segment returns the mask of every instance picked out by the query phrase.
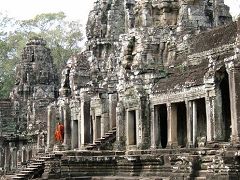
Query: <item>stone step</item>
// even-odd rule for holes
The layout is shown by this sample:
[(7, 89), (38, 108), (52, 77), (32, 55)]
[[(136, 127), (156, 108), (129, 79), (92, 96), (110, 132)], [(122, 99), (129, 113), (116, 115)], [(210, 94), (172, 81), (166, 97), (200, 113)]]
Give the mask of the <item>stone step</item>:
[(24, 172), (25, 170), (28, 171), (33, 171), (39, 168), (33, 167), (26, 167), (25, 169), (24, 167)]
[(94, 144), (87, 144), (86, 147), (93, 147), (97, 145), (93, 143)]
[(208, 174), (208, 171), (206, 170), (201, 170), (197, 171), (197, 177), (206, 177), (206, 174)]
[(194, 177), (194, 180), (206, 180), (208, 178), (204, 177)]
[(33, 170), (24, 170), (22, 171), (21, 172), (21, 173), (26, 174), (30, 174), (34, 172)]
[(113, 135), (113, 133), (111, 132), (107, 132), (109, 133), (105, 133), (105, 135)]
[(99, 144), (103, 141), (95, 140), (97, 141), (94, 141), (95, 144)]
[(39, 166), (43, 165), (43, 162), (34, 162), (30, 164), (35, 165), (41, 165)]
[(19, 172), (21, 173), (16, 174), (16, 176), (21, 177), (27, 177), (29, 175), (24, 173), (23, 173)]
[(14, 180), (15, 179), (22, 180), (26, 180), (26, 178), (22, 177), (15, 176), (10, 178)]
[(111, 130), (106, 133), (112, 133), (112, 134), (116, 132), (116, 130)]

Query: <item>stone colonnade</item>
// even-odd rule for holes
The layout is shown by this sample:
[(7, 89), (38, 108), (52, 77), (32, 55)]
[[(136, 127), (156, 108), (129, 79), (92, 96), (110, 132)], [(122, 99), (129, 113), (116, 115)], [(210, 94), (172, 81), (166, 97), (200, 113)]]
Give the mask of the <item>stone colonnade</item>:
[[(93, 96), (88, 93), (88, 90), (81, 91), (80, 96), (71, 101), (65, 99), (59, 106), (49, 107), (48, 122), (48, 146), (50, 150), (55, 143), (53, 139), (54, 135), (56, 114), (58, 110), (65, 127), (64, 136), (64, 143), (65, 149), (83, 149), (87, 145), (94, 142), (106, 134), (110, 130), (116, 127), (116, 148), (120, 150), (129, 149), (165, 148), (168, 147), (195, 147), (204, 146), (208, 143), (215, 142), (231, 142), (235, 144), (239, 142), (240, 128), (240, 102), (238, 89), (240, 89), (240, 67), (238, 62), (239, 58), (237, 55), (225, 60), (225, 67), (215, 68), (214, 74), (204, 79), (205, 84), (197, 87), (189, 87), (178, 94), (173, 95), (168, 94), (164, 100), (162, 95), (157, 96), (152, 95), (149, 100), (143, 98), (133, 106), (127, 104), (123, 99), (119, 102), (117, 94), (100, 93)], [(221, 73), (226, 78), (216, 83), (215, 77), (217, 73)], [(222, 86), (221, 81), (225, 83)]]
[(58, 117), (64, 125), (64, 140), (63, 144), (65, 150), (74, 149), (84, 149), (86, 145), (90, 144), (104, 136), (106, 133), (116, 127), (116, 114), (117, 98), (117, 94), (106, 94), (106, 96), (101, 96), (98, 103), (92, 98), (89, 97), (88, 89), (82, 89), (80, 95), (73, 100), (71, 100), (67, 97), (58, 102), (58, 104), (54, 103), (48, 106), (48, 129), (47, 146), (49, 151), (53, 150), (54, 146), (56, 143), (54, 136), (55, 131)]
[[(206, 84), (200, 88), (197, 96), (195, 98), (189, 91), (178, 100), (162, 100), (160, 97), (158, 101), (156, 97), (152, 98), (153, 102), (151, 105), (151, 148), (162, 148), (163, 138), (167, 138), (167, 147), (196, 147), (203, 146), (207, 143), (216, 142), (228, 142), (234, 144), (239, 143), (240, 129), (240, 102), (238, 89), (240, 88), (240, 72), (239, 59), (236, 55), (225, 60), (227, 84), (224, 84), (224, 87), (215, 83), (214, 77), (205, 80)], [(167, 115), (166, 119), (167, 127), (167, 136), (162, 138), (162, 128), (161, 111), (157, 109), (160, 106), (166, 106), (166, 111)], [(178, 114), (178, 110), (180, 104), (186, 108), (185, 113), (181, 108), (181, 115)], [(180, 136), (184, 135), (184, 144), (181, 144)], [(181, 134), (181, 128), (184, 128), (185, 134)], [(187, 116), (184, 122), (182, 116)], [(181, 91), (177, 97), (181, 97)], [(186, 124), (183, 126), (178, 124), (184, 123)], [(226, 90), (222, 90), (221, 88), (226, 88)], [(171, 95), (167, 96), (171, 98)]]
[(6, 172), (11, 172), (15, 171), (25, 164), (38, 152), (36, 152), (33, 150), (37, 148), (35, 147), (34, 149), (32, 146), (24, 145), (23, 143), (17, 144), (18, 143), (17, 139), (8, 140), (6, 139), (2, 139), (1, 143), (0, 154), (0, 169)]

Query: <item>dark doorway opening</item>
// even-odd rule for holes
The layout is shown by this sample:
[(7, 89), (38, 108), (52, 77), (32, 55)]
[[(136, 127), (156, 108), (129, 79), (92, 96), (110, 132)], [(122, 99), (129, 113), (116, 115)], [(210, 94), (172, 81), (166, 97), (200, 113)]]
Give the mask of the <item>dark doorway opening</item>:
[(93, 119), (91, 114), (90, 119), (90, 143), (93, 143), (93, 138), (94, 140), (93, 135)]
[(205, 98), (203, 98), (195, 100), (197, 107), (197, 128), (196, 130), (197, 134), (196, 133), (197, 139), (197, 140), (201, 140), (199, 139), (198, 138), (199, 138), (207, 137), (207, 124), (206, 107)]
[(167, 108), (166, 104), (161, 104), (163, 105), (159, 105), (155, 106), (155, 121), (158, 121), (154, 124), (158, 126), (155, 129), (155, 131), (158, 131), (155, 134), (156, 146), (159, 147), (166, 148), (167, 144), (168, 136), (167, 112)]
[(202, 99), (198, 99), (196, 100), (197, 110), (197, 137), (206, 137), (207, 135), (207, 128), (206, 113), (206, 109), (205, 98), (200, 98)]
[(72, 126), (72, 147), (73, 149), (78, 148), (78, 120), (73, 120), (72, 123), (73, 123)]
[(224, 139), (225, 141), (229, 141), (230, 140), (231, 132), (231, 119), (230, 102), (229, 85), (228, 73), (227, 72), (225, 68), (224, 67), (224, 71), (222, 73), (221, 79), (222, 79), (220, 83), (221, 96), (222, 100), (222, 111), (223, 123)]
[(178, 145), (181, 147), (186, 147), (187, 141), (187, 128), (186, 111), (186, 107), (185, 102), (179, 102), (181, 103), (176, 103), (177, 111), (177, 135)]
[(101, 116), (96, 116), (96, 125), (95, 129), (96, 137), (95, 135), (96, 139), (102, 138), (101, 137)]
[(129, 145), (136, 145), (136, 111), (134, 110), (130, 111), (128, 111), (128, 139)]

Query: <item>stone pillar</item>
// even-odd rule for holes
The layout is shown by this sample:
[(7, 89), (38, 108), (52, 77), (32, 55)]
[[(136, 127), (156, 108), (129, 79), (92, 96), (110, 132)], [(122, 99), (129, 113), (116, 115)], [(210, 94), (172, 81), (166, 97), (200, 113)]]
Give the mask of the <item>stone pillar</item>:
[(98, 135), (97, 130), (97, 120), (98, 120), (96, 116), (93, 114), (92, 114), (93, 128), (93, 142), (97, 140), (98, 138), (98, 136), (97, 133)]
[(71, 148), (74, 149), (78, 148), (78, 128), (79, 130), (78, 125), (78, 120), (71, 120), (71, 130), (72, 128), (71, 134), (72, 132), (71, 139), (72, 137), (71, 141), (72, 143), (71, 144)]
[(0, 151), (0, 167), (3, 168), (4, 168), (4, 149), (2, 145), (1, 144)]
[(240, 90), (239, 92), (240, 86), (240, 67), (235, 67), (228, 70), (229, 78), (229, 83), (230, 99), (231, 117), (232, 133), (231, 137), (231, 141), (234, 143), (239, 143), (240, 141), (239, 136), (240, 138)]
[(112, 128), (116, 127), (116, 115), (117, 99), (117, 94), (109, 94), (109, 125), (110, 129), (114, 129)]
[(81, 135), (82, 137), (81, 132), (81, 127), (82, 123), (81, 118), (81, 103), (80, 101), (79, 108), (80, 106), (79, 111), (80, 113), (78, 115), (78, 149), (82, 148), (81, 147)]
[(80, 118), (79, 113), (80, 115), (80, 101), (77, 97), (76, 99), (71, 101), (70, 103), (71, 113), (71, 139), (72, 137), (71, 142), (71, 148), (74, 149), (78, 149), (79, 147), (79, 132), (80, 134), (79, 128), (80, 130), (79, 122)]
[(110, 126), (109, 119), (109, 104), (108, 100), (109, 100), (108, 94), (102, 94), (101, 99), (101, 106), (102, 110), (101, 119), (101, 137), (103, 137), (105, 133), (107, 133), (109, 130), (109, 124)]
[(70, 149), (71, 147), (71, 111), (69, 105), (68, 99), (67, 98), (64, 102), (63, 110), (63, 114), (64, 130), (64, 140), (63, 144), (66, 150)]
[(192, 106), (193, 112), (193, 119), (192, 117), (193, 121), (193, 144), (196, 148), (197, 131), (197, 106), (196, 101), (193, 101), (192, 105), (194, 106)]
[(125, 149), (126, 141), (126, 134), (125, 132), (126, 128), (125, 130), (126, 125), (125, 114), (125, 110), (122, 102), (118, 102), (117, 104), (116, 113), (117, 114), (116, 119), (116, 149), (119, 150), (123, 150)]
[(23, 145), (22, 149), (21, 154), (22, 159), (21, 157), (21, 162), (26, 162), (27, 160), (27, 152), (25, 147)]
[(214, 127), (213, 125), (214, 131), (214, 140), (217, 141), (224, 141), (224, 136), (223, 131), (224, 133), (223, 129), (224, 127), (223, 123), (222, 110), (222, 98), (221, 91), (219, 87), (216, 87), (215, 90), (215, 97), (213, 97), (214, 118)]
[(209, 142), (213, 141), (213, 126), (214, 118), (213, 120), (214, 116), (214, 108), (212, 107), (213, 105), (212, 100), (213, 99), (208, 96), (208, 95), (205, 97), (206, 109), (206, 113), (207, 129), (207, 142)]
[(90, 99), (86, 96), (85, 92), (83, 95), (82, 93), (81, 100), (81, 116), (80, 114), (81, 118), (81, 127), (80, 125), (81, 131), (81, 143), (80, 143), (82, 147), (86, 144), (90, 142)]
[(4, 160), (5, 158), (4, 167), (4, 171), (8, 172), (10, 170), (10, 166), (11, 158), (10, 150), (9, 146), (6, 146), (5, 149), (5, 156)]
[(187, 145), (189, 148), (193, 146), (193, 138), (192, 140), (193, 134), (193, 127), (192, 129), (193, 125), (193, 101), (190, 101), (186, 100), (185, 103), (186, 103), (187, 119)]
[(55, 130), (57, 122), (56, 121), (56, 109), (53, 105), (49, 105), (51, 106), (48, 106), (48, 115), (47, 130), (48, 134), (47, 132), (47, 150), (51, 151), (52, 150), (55, 143)]
[(144, 138), (143, 135), (143, 122), (142, 115), (141, 113), (145, 110), (143, 109), (138, 109), (135, 111), (136, 115), (135, 113), (136, 117), (136, 128), (135, 126), (136, 130), (136, 144), (139, 149), (142, 149), (143, 143), (144, 142), (143, 139)]
[(12, 147), (11, 149), (10, 147), (11, 157), (11, 170), (14, 171), (17, 169), (17, 152), (16, 147)]
[(173, 147), (178, 145), (177, 138), (177, 108), (175, 104), (168, 103), (167, 105), (168, 121), (168, 145), (166, 146), (170, 147)]
[(153, 106), (149, 109), (151, 109), (151, 148), (156, 149), (157, 147), (156, 143), (157, 139), (157, 135), (158, 137), (157, 132), (158, 134), (157, 130), (158, 132), (157, 127), (158, 127), (157, 122), (157, 118), (158, 114), (155, 107), (157, 106)]

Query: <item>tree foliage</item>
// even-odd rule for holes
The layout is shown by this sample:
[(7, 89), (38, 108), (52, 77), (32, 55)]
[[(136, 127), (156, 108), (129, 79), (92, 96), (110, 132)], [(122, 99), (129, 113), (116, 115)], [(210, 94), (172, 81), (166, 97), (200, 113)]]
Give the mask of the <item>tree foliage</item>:
[(22, 50), (26, 43), (28, 39), (34, 36), (38, 36), (41, 37), (47, 41), (47, 45), (51, 50), (54, 61), (59, 73), (70, 56), (76, 53), (80, 50), (80, 44), (83, 39), (82, 32), (82, 27), (79, 21), (68, 21), (66, 15), (62, 12), (58, 13), (48, 13), (40, 14), (36, 16), (32, 19), (26, 20), (18, 20), (10, 18), (6, 15), (0, 14), (0, 98), (8, 97), (9, 93), (12, 88), (14, 81), (14, 70), (17, 62), (20, 61), (21, 55)]

